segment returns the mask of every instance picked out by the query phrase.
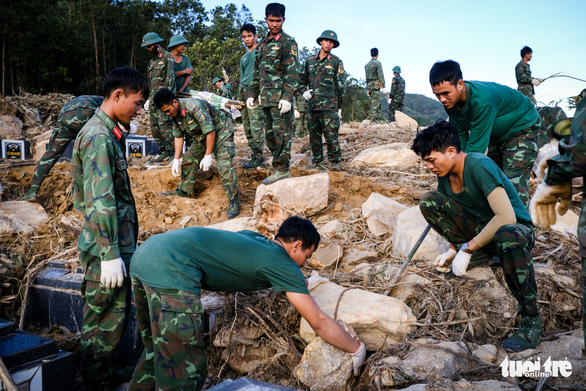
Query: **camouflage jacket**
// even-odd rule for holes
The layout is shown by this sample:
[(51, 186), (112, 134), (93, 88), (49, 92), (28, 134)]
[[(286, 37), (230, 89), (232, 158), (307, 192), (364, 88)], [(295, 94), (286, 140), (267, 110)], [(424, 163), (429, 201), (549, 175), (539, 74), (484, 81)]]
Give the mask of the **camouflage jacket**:
[(293, 94), (298, 89), (299, 77), (296, 63), (296, 59), (298, 52), (298, 47), (296, 41), (290, 36), (282, 31), (276, 37), (270, 38), (268, 35), (262, 39), (256, 49), (256, 57), (252, 83), (249, 97), (256, 98), (260, 96), (260, 103), (261, 107), (265, 107), (278, 106), (279, 100), (285, 100), (291, 103), (293, 102)]
[(148, 65), (148, 70), (147, 77), (149, 82), (150, 94), (149, 99), (152, 101), (153, 96), (162, 88), (166, 88), (175, 93), (175, 63), (173, 55), (162, 48), (158, 56), (151, 60)]
[(231, 99), (233, 98), (230, 89), (231, 89), (231, 85), (229, 84), (224, 84), (219, 87), (217, 91), (217, 95)]
[(63, 107), (57, 119), (57, 126), (63, 128), (70, 130), (79, 131), (89, 120), (94, 114), (96, 109), (101, 105), (104, 99), (102, 96), (84, 95), (69, 100)]
[(383, 75), (382, 64), (377, 59), (373, 58), (365, 65), (365, 70), (367, 86), (368, 89), (374, 89), (376, 90), (381, 88), (385, 84), (384, 73)]
[(396, 103), (403, 103), (405, 95), (405, 81), (400, 75), (396, 75), (392, 80), (391, 85), (391, 89), (389, 98)]
[(187, 134), (195, 140), (193, 141), (205, 146), (206, 135), (212, 131), (216, 131), (216, 140), (221, 139), (223, 134), (227, 132), (234, 132), (234, 128), (231, 119), (221, 110), (213, 106), (205, 100), (193, 98), (179, 98), (181, 108), (176, 117), (173, 118), (173, 133), (174, 137), (181, 138)]
[(308, 109), (316, 111), (341, 109), (343, 101), (345, 79), (346, 75), (342, 61), (336, 56), (330, 53), (320, 60), (319, 53), (315, 56), (307, 59), (300, 73), (300, 83), (302, 91), (313, 89), (313, 96), (308, 102)]
[(137, 249), (138, 221), (134, 199), (132, 195), (125, 156), (124, 142), (125, 138), (116, 125), (99, 107), (94, 115), (80, 131), (75, 142), (71, 163), (71, 171), (73, 179), (73, 204), (83, 217), (82, 230), (78, 242), (78, 249), (88, 252), (104, 261), (120, 257), (122, 253), (131, 254)]
[(515, 69), (516, 78), (518, 86), (519, 91), (527, 90), (534, 94), (534, 87), (532, 81), (531, 73), (529, 64), (521, 60), (516, 66)]

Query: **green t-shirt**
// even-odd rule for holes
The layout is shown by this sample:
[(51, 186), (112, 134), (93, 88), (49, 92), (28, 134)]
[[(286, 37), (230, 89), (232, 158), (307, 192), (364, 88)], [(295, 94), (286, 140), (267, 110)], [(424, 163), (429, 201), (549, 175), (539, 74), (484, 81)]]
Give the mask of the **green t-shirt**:
[(253, 76), (255, 63), (256, 49), (246, 52), (241, 58), (240, 63), (240, 86), (247, 86), (251, 84)]
[(477, 153), (468, 153), (465, 159), (463, 175), (463, 185), (462, 190), (458, 193), (454, 193), (450, 187), (449, 179), (449, 175), (442, 177), (438, 177), (438, 191), (456, 201), (465, 210), (473, 216), (478, 223), (482, 224), (486, 224), (494, 217), (494, 213), (491, 208), (487, 198), (489, 194), (499, 186), (504, 188), (512, 204), (518, 223), (531, 224), (531, 218), (526, 208), (522, 202), (516, 190), (510, 181), (493, 160), (483, 154)]
[(259, 290), (272, 287), (276, 291), (294, 292), (308, 294), (305, 279), (299, 267), (289, 256), (284, 248), (260, 234), (250, 231), (233, 232), (208, 228), (192, 227), (172, 231), (152, 236), (139, 246), (132, 259), (130, 269), (130, 276), (139, 278), (142, 282), (155, 288), (185, 290), (199, 295), (201, 290), (230, 292)]
[[(174, 71), (177, 72), (190, 68), (193, 72), (193, 68), (188, 57), (184, 55), (181, 55), (183, 60), (179, 63), (175, 62), (174, 65)], [(176, 77), (175, 80), (176, 91), (179, 91), (182, 87), (185, 81), (189, 75), (181, 75), (183, 76)], [(189, 83), (184, 90), (185, 92), (189, 92)]]
[(463, 151), (484, 153), (489, 145), (500, 145), (523, 130), (532, 126), (538, 121), (539, 115), (532, 102), (520, 92), (509, 87), (492, 82), (466, 81), (466, 101), (463, 107), (455, 106), (449, 109), (445, 109), (449, 116), (449, 120), (457, 129)]

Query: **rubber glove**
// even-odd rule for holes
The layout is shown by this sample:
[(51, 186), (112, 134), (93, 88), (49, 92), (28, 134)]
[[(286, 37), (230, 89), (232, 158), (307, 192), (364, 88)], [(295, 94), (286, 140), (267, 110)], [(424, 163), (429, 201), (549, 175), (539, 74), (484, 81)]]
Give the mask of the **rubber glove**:
[(392, 99), (389, 99), (387, 100), (389, 105), (390, 104), (392, 103)]
[(202, 160), (201, 161), (199, 167), (201, 169), (204, 171), (208, 171), (210, 168), (212, 164), (212, 156), (211, 154), (209, 155), (206, 154)]
[(175, 158), (172, 163), (172, 172), (173, 176), (178, 177), (181, 175), (181, 170), (182, 158), (176, 159), (178, 158)]
[(295, 119), (299, 119), (300, 117), (300, 112), (296, 109), (294, 109), (294, 117)]
[(291, 109), (291, 103), (285, 100), (280, 100), (279, 103), (278, 108), (280, 109), (280, 113), (283, 114), (284, 114), (290, 111)]
[(143, 104), (145, 105), (143, 106), (145, 111), (149, 111), (150, 102), (149, 100), (145, 100), (147, 101)]
[(109, 288), (113, 288), (122, 286), (124, 279), (127, 275), (125, 265), (121, 257), (115, 259), (107, 261), (101, 261), (101, 275), (100, 280), (101, 284)]
[(366, 352), (365, 345), (361, 342), (359, 340), (359, 346), (357, 350), (353, 353), (351, 353), (353, 368), (353, 370), (354, 376), (358, 376), (360, 373), (360, 368), (364, 361), (366, 356)]
[(246, 104), (247, 108), (251, 110), (254, 109), (255, 105), (254, 102), (254, 98), (248, 98), (246, 102)]
[(460, 249), (453, 260), (452, 265), (452, 271), (455, 275), (459, 276), (463, 276), (466, 274), (467, 268), (470, 262), (471, 256), (473, 254), (467, 253)]
[(338, 115), (340, 120), (342, 119), (342, 109), (339, 109), (338, 111)]
[(543, 81), (543, 79), (537, 78), (532, 78), (531, 83), (535, 86), (539, 86)]
[(551, 224), (555, 224), (557, 219), (556, 210), (557, 201), (561, 198), (561, 202), (557, 207), (557, 214), (564, 215), (570, 207), (572, 199), (572, 183), (569, 181), (554, 186), (550, 186), (543, 182), (538, 185), (532, 198), (529, 206), (529, 210), (532, 220), (535, 225), (540, 225), (544, 228), (548, 228)]
[(309, 100), (312, 98), (313, 94), (313, 89), (308, 89), (310, 90), (305, 91), (302, 95), (304, 99)]

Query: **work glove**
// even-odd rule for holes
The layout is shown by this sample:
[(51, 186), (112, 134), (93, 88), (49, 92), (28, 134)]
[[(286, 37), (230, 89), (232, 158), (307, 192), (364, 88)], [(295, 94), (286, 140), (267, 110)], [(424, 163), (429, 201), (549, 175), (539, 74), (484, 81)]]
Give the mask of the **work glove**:
[(387, 101), (389, 105), (392, 103), (392, 99), (388, 99)]
[(147, 99), (143, 106), (145, 111), (149, 111), (150, 102), (151, 101)]
[(254, 98), (248, 98), (246, 102), (246, 104), (247, 108), (251, 110), (254, 109), (255, 105), (254, 102)]
[(366, 356), (366, 352), (365, 345), (361, 342), (359, 340), (359, 346), (357, 350), (353, 353), (351, 353), (353, 368), (353, 372), (354, 376), (358, 376), (360, 373), (360, 368), (364, 361)]
[(449, 271), (449, 268), (447, 268), (446, 263), (448, 263), (454, 259), (457, 253), (455, 249), (451, 248), (446, 252), (441, 254), (437, 257), (433, 263), (437, 270), (445, 273)]
[(309, 100), (312, 98), (313, 94), (313, 89), (308, 89), (310, 90), (305, 91), (302, 95), (304, 99)]
[(339, 109), (338, 111), (338, 115), (340, 120), (342, 119), (342, 109)]
[(545, 177), (548, 166), (547, 161), (551, 158), (558, 155), (560, 153), (556, 150), (553, 150), (546, 154), (542, 159), (537, 167), (537, 172), (535, 173), (537, 178), (543, 181)]
[(532, 78), (531, 83), (535, 86), (539, 86), (544, 80), (545, 79), (537, 78)]
[(300, 112), (296, 109), (294, 109), (294, 117), (295, 119), (299, 119), (300, 117)]
[(100, 280), (101, 284), (108, 288), (113, 288), (122, 286), (124, 279), (127, 275), (125, 265), (121, 257), (115, 259), (107, 261), (101, 261), (101, 275)]
[(129, 131), (130, 134), (136, 134), (137, 132), (137, 125), (133, 123), (130, 123), (129, 128), (130, 128)]
[(199, 168), (204, 171), (208, 171), (210, 168), (212, 164), (212, 156), (211, 154), (209, 155), (206, 154), (200, 163)]
[(459, 276), (463, 276), (466, 274), (467, 268), (470, 262), (471, 256), (473, 254), (467, 253), (460, 249), (453, 259), (452, 266), (452, 271), (455, 275)]
[(387, 94), (389, 94), (388, 90), (385, 88), (383, 88), (382, 91), (382, 93), (386, 95)]
[(281, 114), (284, 114), (290, 111), (291, 109), (291, 103), (285, 100), (280, 100), (278, 106), (279, 109)]
[(529, 207), (530, 214), (535, 225), (540, 225), (544, 228), (548, 228), (551, 224), (555, 224), (557, 218), (556, 211), (556, 207), (558, 199), (562, 199), (560, 203), (557, 207), (557, 214), (564, 215), (568, 210), (571, 204), (572, 198), (572, 183), (569, 181), (554, 186), (550, 186), (543, 182), (538, 185), (532, 198)]
[(181, 175), (181, 170), (182, 158), (177, 159), (176, 157), (173, 161), (172, 166), (172, 172), (173, 176), (178, 177)]

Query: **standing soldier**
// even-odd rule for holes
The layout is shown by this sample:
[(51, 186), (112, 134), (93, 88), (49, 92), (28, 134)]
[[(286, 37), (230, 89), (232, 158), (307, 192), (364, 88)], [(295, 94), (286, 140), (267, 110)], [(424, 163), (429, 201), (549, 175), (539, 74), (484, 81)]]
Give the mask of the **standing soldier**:
[[(236, 174), (232, 164), (235, 149), (234, 136), (235, 129), (231, 119), (222, 111), (204, 100), (192, 98), (178, 99), (169, 89), (160, 89), (154, 97), (154, 103), (156, 107), (172, 118), (175, 150), (172, 166), (172, 172), (174, 176), (181, 176), (181, 181), (176, 190), (162, 194), (186, 197), (193, 192), (198, 170), (208, 171), (212, 164), (212, 153), (215, 154), (217, 163), (223, 186), (229, 202), (227, 217), (231, 219), (238, 215), (240, 211), (238, 196), (238, 183)], [(181, 159), (185, 135), (191, 136), (194, 141)]]
[(370, 51), (372, 58), (365, 66), (367, 89), (367, 94), (370, 98), (371, 103), (370, 107), (369, 118), (372, 122), (384, 122), (381, 106), (381, 99), (380, 92), (382, 87), (382, 91), (385, 96), (388, 92), (385, 88), (385, 81), (381, 63), (378, 59), (379, 52), (377, 48), (372, 48)]
[[(245, 106), (241, 111), (244, 132), (251, 150), (251, 160), (243, 164), (244, 168), (250, 169), (255, 168), (262, 164), (264, 161), (263, 153), (265, 140), (260, 111), (258, 107), (251, 109)], [(240, 101), (245, 102), (250, 92), (250, 87), (253, 77), (257, 43), (257, 38), (256, 27), (249, 23), (245, 23), (240, 30), (242, 40), (248, 51), (242, 56), (240, 63), (240, 81), (238, 93), (238, 97)]]
[[(145, 109), (148, 110), (154, 95), (160, 88), (167, 88), (175, 92), (175, 60), (173, 55), (163, 49), (159, 43), (163, 41), (156, 33), (150, 32), (143, 36), (141, 47), (145, 48), (151, 54), (152, 58), (149, 63), (147, 76), (149, 81), (150, 95), (148, 100), (145, 105)], [(170, 119), (159, 110), (153, 107), (149, 113), (151, 134), (157, 143), (160, 150), (160, 155), (152, 162), (160, 162), (172, 155), (173, 147), (172, 125)]]
[(299, 78), (296, 63), (298, 48), (296, 41), (282, 30), (282, 26), (285, 20), (285, 6), (279, 3), (269, 3), (265, 9), (265, 20), (269, 29), (269, 34), (261, 41), (256, 50), (256, 58), (252, 84), (247, 103), (248, 108), (253, 109), (257, 98), (262, 109), (266, 126), (265, 137), (267, 145), (273, 156), (274, 173), (261, 182), (266, 185), (271, 184), (281, 179), (290, 177), (289, 167), (291, 151), (291, 144), (293, 125), (292, 106), (293, 96), (298, 87)]
[(518, 86), (517, 90), (521, 92), (526, 96), (532, 101), (534, 105), (537, 105), (534, 95), (534, 87), (539, 85), (545, 80), (540, 78), (532, 78), (531, 73), (530, 67), (528, 63), (532, 58), (532, 50), (529, 46), (525, 46), (521, 49), (520, 53), (522, 60), (515, 66), (515, 72)]
[(189, 42), (181, 35), (175, 35), (170, 39), (168, 47), (174, 58), (174, 65), (175, 87), (177, 92), (189, 92), (189, 84), (192, 78), (193, 67), (192, 66), (189, 58), (183, 54), (186, 48), (185, 44)]
[(232, 99), (232, 95), (230, 91), (231, 86), (230, 84), (226, 84), (223, 78), (219, 78), (217, 77), (213, 79), (213, 85), (217, 88), (216, 93), (216, 94), (229, 99)]
[(340, 171), (341, 152), (338, 137), (344, 92), (345, 74), (343, 63), (337, 56), (331, 54), (331, 50), (339, 46), (337, 35), (333, 30), (326, 30), (317, 38), (317, 42), (321, 47), (320, 52), (314, 56), (307, 59), (300, 74), (300, 84), (305, 91), (302, 96), (308, 101), (308, 124), (311, 148), (313, 155), (312, 161), (318, 170), (324, 171), (322, 133), (325, 138), (327, 146), (328, 160), (330, 161), (332, 170)]
[(73, 203), (83, 217), (82, 230), (77, 243), (80, 264), (85, 272), (81, 287), (81, 294), (85, 304), (84, 308), (81, 335), (81, 349), (82, 371), (86, 390), (108, 390), (108, 378), (115, 367), (115, 353), (122, 336), (130, 309), (131, 290), (127, 272), (131, 258), (137, 246), (138, 230), (138, 219), (127, 170), (122, 134), (116, 122), (129, 123), (133, 118), (141, 113), (142, 107), (149, 95), (148, 80), (134, 68), (122, 67), (111, 71), (106, 77), (103, 84), (104, 100), (93, 116), (79, 132), (74, 145), (71, 168), (73, 180)]
[(75, 139), (78, 133), (94, 114), (95, 110), (102, 104), (104, 98), (101, 96), (83, 95), (70, 100), (63, 107), (58, 117), (56, 124), (49, 141), (48, 149), (41, 158), (34, 172), (31, 186), (27, 193), (20, 200), (37, 202), (37, 193), (44, 180), (64, 152), (71, 141)]
[(405, 87), (405, 83), (404, 79), (400, 75), (401, 69), (398, 65), (393, 68), (394, 77), (392, 80), (391, 90), (388, 101), (389, 105), (389, 121), (394, 123), (395, 119), (395, 111), (397, 110), (402, 112), (404, 107)]

